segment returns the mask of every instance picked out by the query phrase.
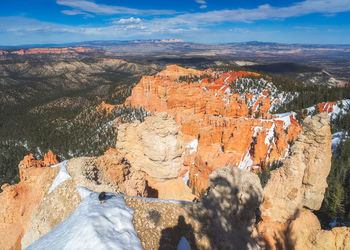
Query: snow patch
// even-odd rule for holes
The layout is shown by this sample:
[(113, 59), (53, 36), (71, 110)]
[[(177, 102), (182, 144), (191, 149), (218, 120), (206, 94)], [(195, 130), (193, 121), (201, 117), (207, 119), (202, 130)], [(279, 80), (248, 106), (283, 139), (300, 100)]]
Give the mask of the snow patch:
[(94, 193), (94, 192), (82, 186), (78, 186), (76, 187), (78, 192), (82, 199), (86, 198), (88, 196), (92, 193)]
[(194, 140), (187, 144), (186, 147), (186, 148), (190, 148), (190, 154), (191, 154), (195, 152), (197, 152), (198, 146), (198, 141), (199, 140), (195, 139)]
[(107, 194), (107, 200), (101, 205), (98, 199), (98, 193), (93, 192), (83, 200), (72, 214), (48, 233), (40, 238), (28, 247), (26, 249), (30, 250), (35, 249), (49, 249), (53, 250), (64, 249), (97, 249), (101, 250), (108, 249), (143, 249), (132, 222), (134, 210), (127, 206), (123, 198), (117, 195)]
[(342, 132), (337, 132), (333, 134), (332, 135), (332, 154), (336, 154), (336, 151), (339, 145), (342, 141), (346, 141), (344, 140), (349, 138), (350, 137), (346, 134), (348, 133)]
[(189, 185), (189, 171), (187, 171), (183, 177), (182, 178), (182, 179), (187, 186)]
[(244, 156), (243, 160), (241, 160), (238, 166), (238, 168), (246, 170), (250, 170), (250, 169), (253, 164), (253, 162), (250, 155), (249, 150)]
[(277, 118), (272, 119), (274, 120), (278, 120), (283, 121), (284, 125), (284, 129), (287, 129), (291, 124), (291, 116), (295, 117), (295, 113), (293, 112), (289, 112), (287, 113), (279, 114), (275, 114), (275, 116), (279, 117)]
[(58, 164), (51, 166), (52, 167), (60, 167), (60, 170), (58, 174), (52, 184), (48, 192), (49, 195), (56, 187), (62, 183), (67, 180), (72, 179), (70, 175), (67, 171), (66, 168), (68, 160), (66, 160)]
[(274, 139), (274, 135), (275, 123), (273, 123), (273, 124), (269, 130), (267, 131), (267, 135), (266, 135), (264, 143), (266, 144), (264, 145), (269, 145), (273, 140)]

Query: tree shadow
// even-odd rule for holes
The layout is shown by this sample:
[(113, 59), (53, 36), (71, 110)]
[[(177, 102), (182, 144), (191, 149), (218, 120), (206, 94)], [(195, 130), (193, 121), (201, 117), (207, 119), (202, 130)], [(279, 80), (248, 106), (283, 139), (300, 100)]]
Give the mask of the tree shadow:
[(196, 250), (198, 249), (196, 245), (194, 234), (194, 230), (191, 224), (186, 224), (184, 216), (183, 217), (182, 215), (178, 217), (178, 222), (176, 226), (169, 228), (163, 229), (161, 235), (160, 243), (159, 244), (159, 248), (160, 250), (164, 250), (177, 249), (177, 247), (182, 237), (185, 237), (188, 242), (190, 245), (192, 250)]
[(231, 176), (218, 176), (211, 180), (211, 186), (209, 194), (205, 197), (195, 206), (190, 209), (189, 214), (193, 219), (198, 221), (200, 225), (198, 232), (199, 238), (203, 237), (207, 237), (210, 243), (210, 249), (237, 249), (241, 250), (257, 248), (257, 244), (251, 235), (255, 225), (258, 216), (259, 207), (263, 199), (262, 188), (250, 181), (240, 180), (240, 174)]

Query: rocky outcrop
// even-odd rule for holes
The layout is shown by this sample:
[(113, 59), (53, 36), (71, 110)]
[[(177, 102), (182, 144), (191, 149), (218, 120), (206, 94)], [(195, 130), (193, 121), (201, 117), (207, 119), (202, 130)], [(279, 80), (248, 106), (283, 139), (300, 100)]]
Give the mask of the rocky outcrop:
[[(185, 183), (181, 178), (177, 178), (164, 181), (158, 181), (150, 177), (148, 179), (148, 184), (150, 188), (151, 192), (149, 193), (149, 197), (152, 197), (162, 199), (173, 200), (192, 201), (196, 199), (197, 198), (193, 193), (192, 195), (192, 191)], [(152, 191), (153, 189), (153, 193), (152, 195)]]
[(306, 208), (313, 210), (318, 210), (321, 206), (325, 190), (327, 186), (326, 179), (329, 173), (331, 165), (331, 134), (329, 124), (329, 119), (327, 114), (323, 113), (312, 118), (308, 118), (304, 121), (303, 132), (297, 139), (291, 149), (291, 154), (284, 162), (282, 167), (271, 172), (271, 176), (264, 190), (265, 200), (261, 208), (262, 216), (265, 221), (274, 221), (283, 223), (294, 217), (297, 211)]
[(270, 110), (279, 103), (281, 95), (277, 96), (271, 86), (264, 82), (264, 86), (259, 89), (246, 83), (243, 90), (243, 84), (235, 87), (231, 85), (238, 77), (259, 76), (258, 74), (243, 71), (222, 73), (209, 70), (203, 71), (188, 69), (173, 65), (153, 76), (144, 76), (132, 90), (132, 94), (124, 103), (138, 108), (142, 107), (151, 112), (165, 112), (174, 117), (175, 121), (180, 127), (186, 145), (196, 140), (196, 148), (185, 153), (184, 168), (189, 170), (191, 188), (199, 194), (209, 186), (209, 174), (216, 169), (223, 166), (231, 166), (258, 170), (270, 163), (283, 157), (287, 154), (289, 145), (301, 131), (301, 127), (292, 114), (283, 116), (272, 116)]
[(151, 177), (159, 181), (177, 178), (183, 162), (183, 157), (184, 147), (182, 134), (179, 129), (173, 118), (165, 113), (159, 113), (149, 117), (146, 117), (144, 122), (136, 121), (130, 124), (123, 124), (118, 127), (118, 134), (116, 147), (125, 157), (132, 166), (133, 168), (144, 171)]
[(107, 115), (111, 113), (116, 107), (116, 105), (106, 104), (103, 100), (102, 102), (96, 109), (96, 111), (102, 111), (106, 112)]
[(305, 119), (303, 128), (303, 132), (297, 139), (291, 149), (291, 155), (283, 162), (283, 166), (271, 172), (271, 176), (264, 190), (265, 199), (260, 208), (262, 220), (258, 227), (258, 231), (263, 238), (268, 248), (273, 249), (345, 249), (350, 248), (350, 230), (347, 228), (334, 228), (332, 231), (322, 230), (319, 222), (317, 218), (312, 212), (312, 210), (318, 210), (321, 206), (327, 184), (326, 180), (330, 170), (331, 164), (331, 135), (329, 123), (329, 117), (325, 112), (314, 117)]
[[(21, 238), (29, 226), (32, 213), (35, 207), (42, 199), (49, 189), (51, 184), (57, 173), (57, 169), (46, 167), (39, 164), (27, 165), (19, 165), (20, 171), (20, 183), (13, 185), (5, 184), (1, 187), (3, 191), (0, 195), (0, 249), (21, 249)], [(32, 161), (23, 161), (27, 163), (33, 163)], [(24, 160), (31, 158), (32, 157), (28, 157)]]
[(22, 247), (26, 247), (43, 235), (49, 232), (59, 223), (68, 217), (71, 213), (79, 204), (81, 200), (77, 187), (83, 187), (96, 192), (103, 192), (121, 193), (132, 196), (148, 196), (148, 186), (145, 173), (136, 169), (132, 168), (125, 158), (119, 154), (114, 153), (95, 158), (74, 158), (67, 162), (67, 170), (71, 178), (63, 182), (59, 185), (51, 192), (46, 194), (35, 208), (32, 214), (29, 227), (22, 240)]
[(47, 151), (49, 152), (44, 155), (44, 160), (37, 160), (35, 156), (32, 154), (31, 154), (24, 156), (24, 158), (19, 164), (19, 168), (22, 169), (33, 167), (45, 167), (56, 164), (60, 162), (60, 158), (51, 151)]
[(67, 180), (61, 184), (50, 193), (46, 193), (42, 199), (35, 208), (32, 213), (28, 227), (28, 228), (20, 241), (23, 249), (25, 248), (45, 234), (49, 232), (58, 224), (68, 217), (75, 209), (79, 204), (81, 202), (81, 198), (78, 192), (75, 184), (73, 180)]

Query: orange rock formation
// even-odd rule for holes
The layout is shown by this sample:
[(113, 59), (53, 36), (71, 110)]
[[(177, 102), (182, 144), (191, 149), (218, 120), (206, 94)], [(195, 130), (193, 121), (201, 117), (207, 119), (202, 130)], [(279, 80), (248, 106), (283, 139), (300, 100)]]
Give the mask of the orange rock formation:
[[(230, 87), (230, 83), (234, 82), (237, 77), (258, 76), (258, 74), (245, 71), (221, 73), (210, 70), (204, 71), (183, 68), (172, 64), (163, 71), (154, 76), (144, 76), (134, 88), (131, 95), (124, 104), (136, 107), (142, 107), (151, 112), (166, 112), (175, 118), (176, 123), (180, 125), (186, 145), (191, 142), (197, 146), (187, 151), (184, 163), (184, 168), (189, 168), (190, 174), (190, 185), (199, 193), (209, 185), (208, 177), (211, 172), (219, 167), (226, 166), (232, 166), (251, 169), (258, 169), (286, 155), (289, 147), (288, 142), (293, 141), (300, 132), (301, 127), (292, 115), (282, 118), (269, 114), (270, 104), (280, 101), (269, 96), (270, 90), (266, 89), (258, 95), (252, 93), (240, 94)], [(180, 81), (180, 76), (203, 78), (197, 81)]]
[(103, 101), (102, 102), (96, 109), (96, 111), (106, 111), (106, 114), (108, 114), (112, 112), (116, 107), (116, 105), (114, 105), (108, 104)]
[(19, 167), (21, 169), (26, 168), (37, 167), (35, 168), (45, 167), (59, 163), (60, 161), (59, 157), (56, 155), (50, 150), (49, 152), (44, 155), (44, 160), (37, 160), (33, 154), (31, 153), (28, 155), (24, 156), (24, 159), (20, 162)]
[(25, 156), (19, 165), (20, 173), (20, 183), (13, 185), (5, 184), (0, 188), (4, 191), (0, 195), (0, 245), (0, 249), (21, 249), (21, 239), (24, 233), (28, 228), (32, 212), (37, 204), (40, 202), (44, 195), (48, 190), (52, 182), (58, 171), (58, 168), (48, 168), (49, 165), (58, 163), (58, 157), (50, 151), (44, 156), (44, 161), (36, 160), (32, 154)]

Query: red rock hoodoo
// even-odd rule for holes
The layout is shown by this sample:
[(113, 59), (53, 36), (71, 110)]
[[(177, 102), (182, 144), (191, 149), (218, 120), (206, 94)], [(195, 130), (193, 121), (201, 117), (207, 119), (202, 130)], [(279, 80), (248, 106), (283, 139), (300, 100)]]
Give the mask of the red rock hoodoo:
[[(302, 128), (292, 115), (276, 116), (272, 115), (270, 111), (272, 106), (279, 102), (278, 98), (272, 96), (269, 87), (260, 91), (254, 91), (248, 85), (243, 94), (231, 86), (239, 78), (249, 76), (258, 77), (256, 73), (242, 71), (222, 73), (210, 70), (202, 71), (171, 65), (163, 71), (154, 76), (144, 76), (132, 91), (132, 95), (127, 99), (125, 104), (136, 107), (142, 107), (151, 112), (166, 112), (175, 118), (176, 123), (180, 126), (187, 146), (183, 169), (189, 169), (189, 178), (190, 185), (198, 194), (209, 185), (208, 175), (216, 169), (223, 166), (230, 166), (257, 170), (269, 163), (278, 160), (287, 154), (289, 146), (288, 142), (293, 141), (300, 132)], [(189, 80), (196, 78), (201, 80)]]

